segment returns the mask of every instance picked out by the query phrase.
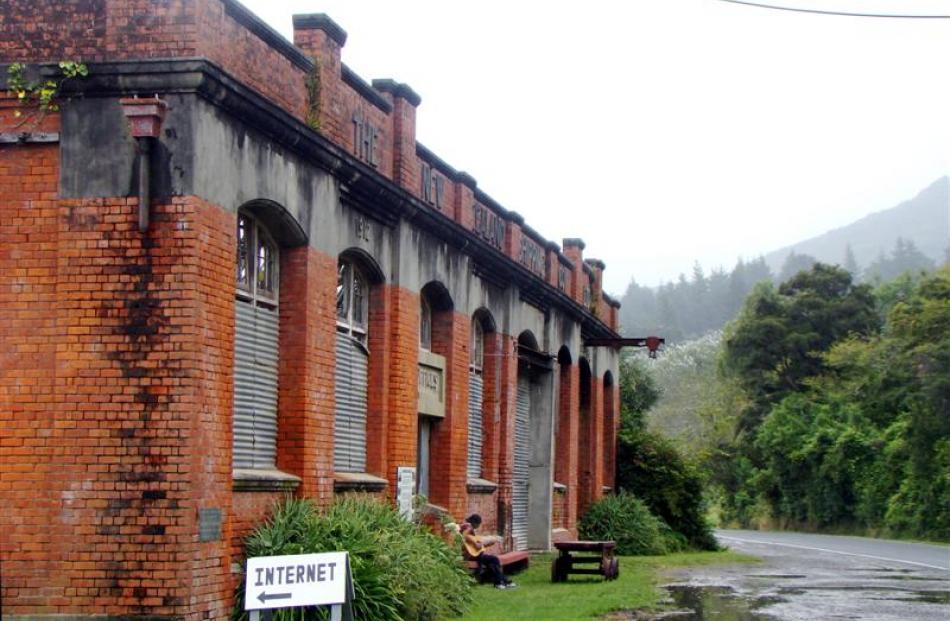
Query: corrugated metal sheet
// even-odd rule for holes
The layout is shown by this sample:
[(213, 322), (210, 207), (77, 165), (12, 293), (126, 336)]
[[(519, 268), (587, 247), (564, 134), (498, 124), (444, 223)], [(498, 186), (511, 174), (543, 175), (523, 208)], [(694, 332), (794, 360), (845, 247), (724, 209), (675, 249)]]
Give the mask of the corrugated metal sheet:
[(277, 310), (262, 307), (246, 301), (236, 300), (234, 420), (234, 445), (233, 468), (274, 468), (276, 456), (278, 381), (278, 345), (279, 319)]
[(336, 403), (334, 435), (334, 469), (338, 472), (366, 472), (366, 431), (368, 360), (367, 352), (357, 341), (348, 335), (337, 332), (336, 340), (335, 399)]
[(469, 478), (479, 478), (481, 474), (482, 444), (483, 425), (482, 418), (483, 394), (483, 378), (480, 372), (470, 371), (469, 378), (469, 411), (468, 434), (468, 463), (467, 474)]
[(528, 379), (519, 376), (517, 390), (515, 430), (515, 437), (512, 490), (512, 533), (514, 549), (519, 550), (527, 549), (529, 474), (530, 444), (529, 431), (530, 403), (530, 385)]

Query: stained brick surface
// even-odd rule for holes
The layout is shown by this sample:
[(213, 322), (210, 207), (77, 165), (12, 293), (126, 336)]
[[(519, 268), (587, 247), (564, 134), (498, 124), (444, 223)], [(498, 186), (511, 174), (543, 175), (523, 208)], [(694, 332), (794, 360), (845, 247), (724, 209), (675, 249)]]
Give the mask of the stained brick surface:
[[(0, 469), (0, 552), (3, 614), (107, 615), (221, 620), (229, 615), (245, 538), (285, 493), (235, 487), (232, 470), (235, 309), (235, 234), (237, 205), (217, 205), (192, 194), (153, 201), (151, 226), (143, 235), (137, 228), (138, 200), (134, 195), (66, 200), (59, 193), (60, 144), (0, 143)], [(521, 235), (536, 236), (478, 192), (473, 182), (418, 146), (415, 139), (416, 107), (406, 97), (383, 91), (368, 99), (366, 87), (344, 79), (340, 46), (319, 29), (297, 29), (294, 43), (315, 62), (312, 75), (236, 17), (234, 5), (220, 0), (8, 0), (0, 13), (0, 61), (53, 62), (68, 58), (89, 61), (204, 57), (349, 153), (362, 157), (355, 118), (375, 128), (373, 160), (363, 162), (392, 183), (390, 189), (424, 199), (423, 164), (444, 180), (441, 211), (454, 237), (466, 231), (495, 246), (494, 260), (521, 263)], [(278, 441), (277, 468), (301, 480), (292, 493), (325, 506), (334, 499), (333, 434), (337, 258), (308, 243), (280, 249)], [(518, 373), (517, 326), (499, 314), (497, 331), (485, 335), (482, 477), (498, 485), (494, 493), (467, 493), (469, 347), (472, 317), (457, 309), (435, 314), (432, 350), (445, 357), (446, 416), (433, 426), (431, 499), (458, 520), (475, 511), (483, 515), (486, 530), (511, 532), (512, 470)], [(372, 285), (369, 295), (367, 473), (388, 481), (377, 497), (392, 501), (397, 467), (417, 464), (420, 293), (392, 272)], [(613, 446), (619, 421), (619, 389), (589, 377), (589, 397), (581, 408), (581, 379), (577, 362), (556, 368), (558, 387), (553, 478), (567, 489), (554, 495), (552, 525), (574, 535), (577, 516), (613, 482)], [(565, 292), (578, 303), (589, 280), (580, 245), (566, 245), (563, 256), (537, 238), (544, 252), (537, 287), (555, 286), (565, 255), (571, 266)], [(32, 117), (28, 126), (13, 114), (15, 100), (0, 95), (0, 133), (60, 132), (58, 115)], [(220, 538), (199, 542), (199, 515), (210, 508), (222, 511)], [(477, 232), (476, 203), (503, 221), (504, 239), (487, 240), (498, 229)], [(600, 267), (594, 271), (593, 310), (615, 327), (617, 313), (599, 293)], [(316, 227), (332, 214), (312, 213)], [(392, 105), (389, 113), (371, 100), (380, 98)]]

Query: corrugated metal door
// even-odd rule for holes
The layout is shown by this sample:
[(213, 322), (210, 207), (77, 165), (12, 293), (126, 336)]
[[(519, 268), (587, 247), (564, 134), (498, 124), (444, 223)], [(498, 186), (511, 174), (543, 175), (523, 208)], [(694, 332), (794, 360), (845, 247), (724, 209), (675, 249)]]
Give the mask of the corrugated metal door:
[(337, 332), (336, 339), (335, 400), (336, 404), (334, 435), (334, 469), (338, 472), (366, 472), (366, 429), (368, 358), (366, 350), (351, 336)]
[(481, 373), (472, 370), (469, 377), (469, 411), (468, 434), (468, 463), (467, 474), (469, 478), (479, 478), (481, 474), (482, 442), (483, 425), (482, 418), (483, 394), (483, 378)]
[(515, 437), (513, 473), (512, 508), (512, 531), (514, 550), (527, 550), (529, 461), (530, 454), (529, 437), (530, 397), (530, 384), (526, 378), (519, 377), (517, 389), (515, 431)]
[(276, 455), (278, 384), (278, 343), (279, 323), (277, 310), (266, 308), (241, 300), (236, 300), (234, 416), (233, 468), (274, 468)]

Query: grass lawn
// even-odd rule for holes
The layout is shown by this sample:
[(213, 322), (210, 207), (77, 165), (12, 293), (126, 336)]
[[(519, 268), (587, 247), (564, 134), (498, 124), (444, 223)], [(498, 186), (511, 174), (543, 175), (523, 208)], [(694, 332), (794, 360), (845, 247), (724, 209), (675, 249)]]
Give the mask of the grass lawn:
[(620, 557), (620, 575), (616, 581), (607, 582), (596, 576), (571, 576), (568, 582), (555, 584), (550, 582), (550, 564), (553, 554), (532, 556), (530, 569), (513, 577), (519, 586), (512, 590), (498, 590), (489, 585), (476, 585), (473, 606), (461, 621), (534, 620), (554, 621), (591, 619), (615, 610), (642, 608), (655, 605), (661, 595), (656, 587), (660, 573), (665, 569), (686, 566), (757, 561), (754, 557), (727, 552), (686, 553), (655, 557)]

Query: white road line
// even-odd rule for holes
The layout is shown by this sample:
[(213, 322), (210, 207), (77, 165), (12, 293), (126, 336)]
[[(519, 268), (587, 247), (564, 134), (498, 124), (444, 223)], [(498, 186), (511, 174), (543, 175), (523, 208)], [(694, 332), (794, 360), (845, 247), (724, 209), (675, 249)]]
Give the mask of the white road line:
[(922, 563), (872, 555), (845, 552), (823, 548), (813, 547), (769, 541), (745, 539), (721, 535), (717, 535), (718, 538), (728, 540), (740, 542), (779, 546), (844, 555), (864, 558), (883, 561), (900, 563), (918, 566), (933, 569), (948, 571), (950, 567), (944, 567)]

